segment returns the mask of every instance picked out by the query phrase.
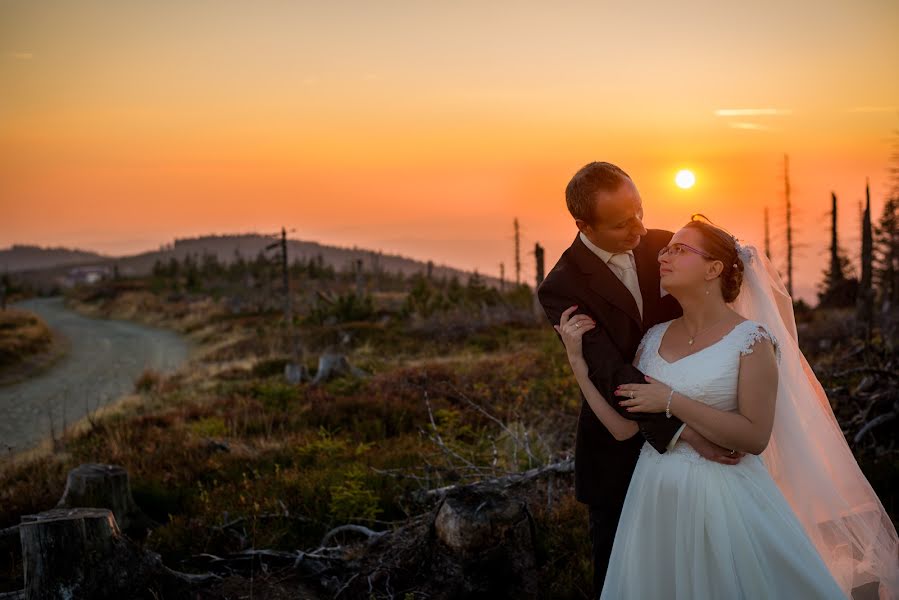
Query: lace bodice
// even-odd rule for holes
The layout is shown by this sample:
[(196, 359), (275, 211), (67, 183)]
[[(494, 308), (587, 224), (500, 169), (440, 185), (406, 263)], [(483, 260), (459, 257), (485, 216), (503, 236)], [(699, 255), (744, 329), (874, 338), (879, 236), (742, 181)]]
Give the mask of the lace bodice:
[(673, 320), (652, 326), (645, 334), (637, 348), (641, 355), (636, 366), (645, 374), (671, 387), (679, 393), (722, 410), (737, 410), (737, 393), (740, 356), (751, 353), (758, 339), (766, 338), (772, 341), (779, 365), (781, 353), (778, 341), (765, 325), (753, 320), (745, 320), (737, 325), (715, 343), (682, 358), (669, 362), (657, 352), (665, 332)]

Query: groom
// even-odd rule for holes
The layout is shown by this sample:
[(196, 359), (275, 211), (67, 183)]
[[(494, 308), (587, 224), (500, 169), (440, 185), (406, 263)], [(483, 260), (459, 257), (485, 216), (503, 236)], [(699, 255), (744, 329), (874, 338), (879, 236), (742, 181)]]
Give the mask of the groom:
[(591, 381), (621, 415), (638, 422), (640, 433), (623, 442), (616, 441), (591, 410), (582, 392), (575, 447), (575, 494), (578, 501), (589, 505), (589, 528), (594, 566), (594, 587), (597, 598), (601, 592), (617, 526), (633, 470), (645, 440), (659, 452), (664, 454), (679, 439), (693, 446), (704, 458), (725, 464), (736, 464), (741, 456), (732, 457), (727, 450), (708, 441), (675, 417), (667, 418), (661, 413), (630, 413), (619, 406), (612, 390), (622, 383), (646, 383), (642, 373), (631, 365), (641, 338), (650, 326), (682, 316), (680, 304), (660, 286), (658, 251), (668, 244), (673, 232), (644, 229), (642, 201), (634, 183), (621, 168), (606, 162), (593, 162), (578, 170), (566, 188), (566, 204), (580, 232), (537, 289), (539, 300), (551, 325), (559, 325), (562, 312), (576, 304), (575, 314), (586, 314), (595, 320), (598, 326), (582, 336), (582, 346)]

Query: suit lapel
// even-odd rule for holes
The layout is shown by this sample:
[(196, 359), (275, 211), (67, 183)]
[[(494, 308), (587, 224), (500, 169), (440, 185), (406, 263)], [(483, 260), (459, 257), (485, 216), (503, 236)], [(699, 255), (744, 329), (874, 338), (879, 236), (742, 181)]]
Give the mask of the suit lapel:
[(659, 266), (657, 254), (654, 254), (645, 237), (634, 251), (637, 274), (643, 302), (643, 330), (647, 329), (644, 324), (652, 322), (651, 317), (655, 314), (661, 296), (658, 270)]
[[(643, 330), (643, 325), (637, 304), (632, 294), (611, 270), (605, 262), (584, 245), (577, 234), (569, 250), (573, 260), (577, 266), (587, 277), (587, 284), (590, 289), (608, 300), (624, 312)], [(636, 259), (637, 253), (635, 249), (635, 259), (642, 294), (644, 290), (639, 268), (640, 264)], [(644, 314), (646, 314), (645, 295), (644, 297)]]

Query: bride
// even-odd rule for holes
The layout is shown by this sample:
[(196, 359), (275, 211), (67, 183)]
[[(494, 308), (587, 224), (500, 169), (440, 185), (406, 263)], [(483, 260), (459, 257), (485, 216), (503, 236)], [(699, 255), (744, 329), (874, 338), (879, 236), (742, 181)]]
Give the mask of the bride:
[(556, 328), (563, 339), (574, 374), (593, 412), (618, 440), (637, 434), (637, 425), (609, 404), (618, 401), (624, 413), (660, 412), (677, 417), (711, 441), (747, 456), (734, 467), (704, 460), (690, 445), (680, 441), (664, 455), (644, 443), (628, 489), (601, 595), (601, 599), (834, 598), (899, 598), (899, 556), (896, 530), (848, 448), (825, 393), (799, 349), (791, 300), (771, 263), (751, 245), (742, 246), (730, 234), (695, 215), (659, 254), (661, 283), (683, 307), (683, 316), (651, 327), (641, 341), (633, 364), (646, 375), (647, 384), (622, 384), (607, 401), (589, 379), (580, 338), (597, 325), (589, 316), (566, 310)]

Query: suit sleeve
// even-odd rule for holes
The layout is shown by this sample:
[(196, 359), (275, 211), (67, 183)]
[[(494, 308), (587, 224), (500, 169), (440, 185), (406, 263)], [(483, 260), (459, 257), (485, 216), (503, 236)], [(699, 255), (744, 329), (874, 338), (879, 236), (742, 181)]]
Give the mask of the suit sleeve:
[[(622, 356), (604, 328), (598, 327), (585, 333), (582, 337), (583, 352), (588, 369), (588, 377), (606, 401), (622, 416), (637, 423), (640, 431), (646, 440), (660, 453), (664, 453), (672, 439), (683, 423), (675, 417), (666, 418), (664, 413), (631, 413), (617, 403), (618, 397), (612, 393), (617, 386), (624, 383), (646, 383), (643, 373)], [(538, 299), (551, 325), (559, 325), (562, 312), (578, 302), (576, 298), (553, 292), (542, 285), (538, 290)], [(561, 343), (561, 335), (555, 332)], [(572, 314), (579, 314), (579, 309)]]

